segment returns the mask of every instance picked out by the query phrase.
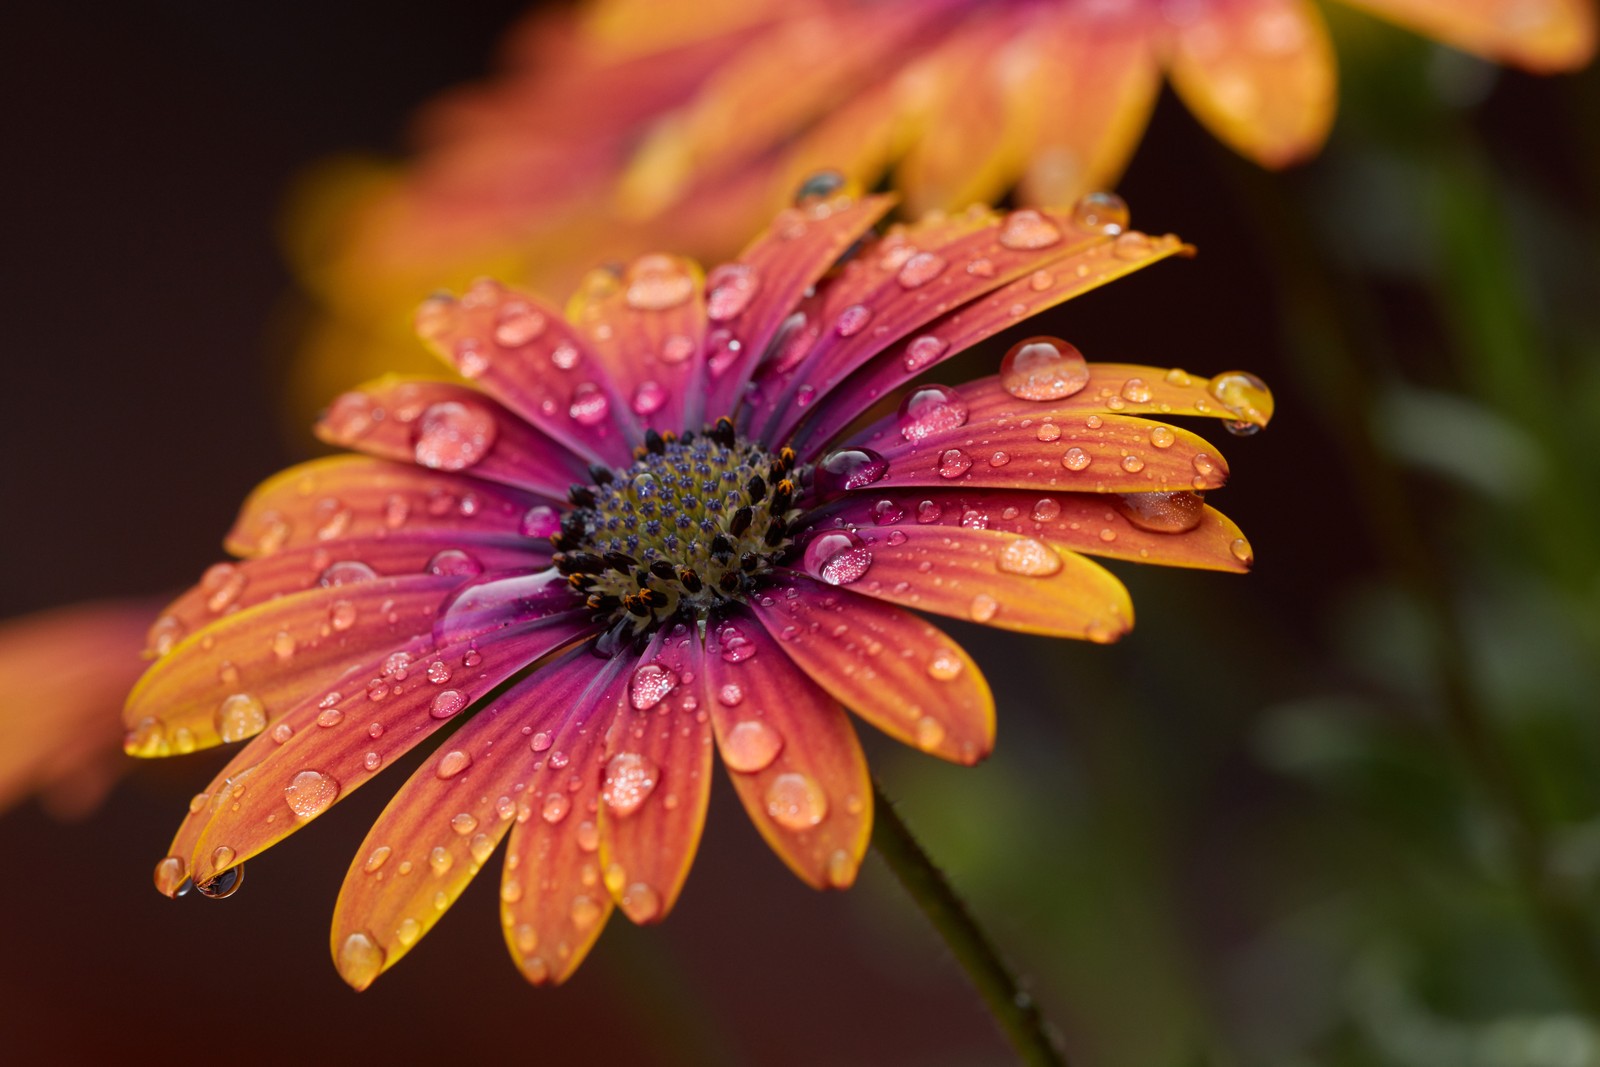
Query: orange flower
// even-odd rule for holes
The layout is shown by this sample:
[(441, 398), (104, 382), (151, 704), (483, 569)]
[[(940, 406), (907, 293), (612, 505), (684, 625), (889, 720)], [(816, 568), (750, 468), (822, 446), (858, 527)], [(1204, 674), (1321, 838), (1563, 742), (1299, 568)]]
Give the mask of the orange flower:
[[(404, 310), (416, 293), (490, 273), (543, 288), (567, 288), (594, 263), (670, 246), (708, 259), (726, 256), (810, 174), (831, 167), (870, 188), (889, 170), (913, 214), (992, 201), (1015, 185), (1023, 203), (1068, 203), (1083, 193), (1114, 185), (1140, 138), (1164, 73), (1197, 117), (1230, 146), (1268, 166), (1285, 165), (1319, 149), (1336, 109), (1334, 56), (1322, 15), (1312, 0), (835, 0), (800, 4), (770, 0), (599, 0), (578, 17), (540, 14), (514, 37), (502, 77), (434, 106), (421, 123), (422, 154), (407, 170), (389, 173), (341, 169), (303, 201), (297, 249), (305, 277), (335, 315), (307, 348), (316, 399), (345, 384), (321, 357), (353, 359), (370, 371), (402, 349)], [(1572, 69), (1590, 58), (1594, 35), (1593, 0), (1351, 0), (1360, 6), (1457, 47), (1536, 71)]]
[(1077, 294), (1186, 249), (1177, 239), (1124, 230), (1121, 203), (1102, 196), (1069, 212), (977, 210), (872, 235), (889, 199), (838, 194), (788, 209), (736, 259), (703, 275), (690, 261), (656, 254), (588, 277), (567, 312), (487, 280), (422, 306), (417, 330), (468, 382), (386, 378), (337, 399), (318, 428), (325, 440), (367, 453), (310, 462), (269, 480), (250, 498), (226, 543), (243, 561), (218, 564), (161, 616), (150, 635), (159, 657), (127, 702), (128, 751), (151, 756), (247, 741), (190, 809), (155, 877), (161, 892), (222, 895), (237, 886), (241, 863), (306, 825), (447, 725), (461, 724), (400, 788), (356, 855), (334, 916), (333, 952), (344, 979), (361, 989), (412, 948), (507, 840), (499, 901), (507, 944), (531, 982), (560, 982), (578, 966), (615, 905), (637, 923), (663, 919), (682, 890), (706, 815), (715, 748), (750, 816), (777, 854), (811, 886), (843, 888), (855, 879), (874, 813), (864, 756), (844, 708), (892, 737), (959, 764), (978, 762), (994, 745), (994, 700), (976, 665), (949, 637), (907, 608), (1027, 633), (1111, 642), (1133, 626), (1127, 589), (1090, 556), (1242, 573), (1252, 555), (1237, 527), (1200, 498), (1226, 481), (1227, 465), (1212, 445), (1160, 417), (1206, 415), (1252, 431), (1271, 417), (1271, 396), (1253, 377), (1087, 362), (1071, 345), (1043, 337), (1018, 343), (993, 376), (956, 387), (908, 384), (959, 352)]

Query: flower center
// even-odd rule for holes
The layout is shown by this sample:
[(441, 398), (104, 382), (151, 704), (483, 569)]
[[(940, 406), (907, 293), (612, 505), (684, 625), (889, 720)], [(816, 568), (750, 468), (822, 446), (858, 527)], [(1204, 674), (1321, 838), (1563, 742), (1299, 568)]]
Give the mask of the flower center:
[(791, 545), (790, 525), (799, 515), (791, 449), (774, 453), (736, 436), (731, 421), (725, 417), (703, 435), (661, 436), (651, 430), (633, 465), (625, 468), (592, 467), (593, 484), (571, 488), (574, 509), (564, 517), (553, 562), (594, 608), (641, 634), (684, 612), (701, 618), (720, 601), (742, 600)]

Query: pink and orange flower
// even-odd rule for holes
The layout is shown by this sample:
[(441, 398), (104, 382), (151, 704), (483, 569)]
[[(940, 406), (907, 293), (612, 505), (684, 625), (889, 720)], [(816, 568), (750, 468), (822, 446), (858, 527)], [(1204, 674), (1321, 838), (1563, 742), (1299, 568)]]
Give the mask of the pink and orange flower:
[(786, 210), (738, 258), (703, 275), (690, 260), (655, 254), (587, 278), (565, 313), (490, 280), (423, 304), (418, 331), (469, 382), (387, 378), (339, 397), (319, 424), (323, 439), (359, 452), (295, 466), (255, 490), (226, 541), (242, 562), (218, 564), (162, 614), (150, 634), (158, 658), (127, 701), (128, 751), (145, 757), (246, 742), (190, 809), (154, 879), (163, 894), (231, 892), (244, 862), (313, 820), (444, 727), (455, 727), (396, 793), (357, 853), (335, 910), (331, 948), (342, 976), (362, 989), (414, 947), (506, 839), (499, 908), (510, 953), (531, 982), (560, 983), (578, 966), (615, 906), (636, 922), (657, 922), (675, 905), (705, 821), (715, 749), (753, 823), (785, 863), (816, 888), (851, 885), (868, 842), (874, 793), (847, 709), (890, 736), (958, 764), (981, 760), (994, 746), (994, 700), (976, 664), (916, 610), (1024, 632), (1111, 642), (1132, 627), (1133, 608), (1122, 582), (1089, 557), (1241, 572), (1252, 553), (1238, 529), (1201, 498), (1224, 483), (1228, 467), (1213, 445), (1161, 418), (1210, 415), (1253, 430), (1271, 417), (1271, 397), (1253, 377), (1087, 362), (1067, 343), (1043, 337), (1017, 343), (994, 376), (957, 387), (913, 383), (946, 359), (1050, 306), (1186, 248), (1176, 239), (1129, 231), (1120, 201), (1096, 196), (1067, 211), (970, 212), (872, 232), (892, 201), (831, 191)]

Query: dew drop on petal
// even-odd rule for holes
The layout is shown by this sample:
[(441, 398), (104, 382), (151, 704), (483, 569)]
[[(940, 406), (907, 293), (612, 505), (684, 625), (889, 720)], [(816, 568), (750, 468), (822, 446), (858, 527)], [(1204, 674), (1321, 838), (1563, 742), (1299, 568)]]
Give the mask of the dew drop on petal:
[(565, 793), (553, 792), (546, 795), (541, 805), (540, 812), (541, 818), (546, 822), (553, 825), (562, 821), (570, 811), (571, 801)]
[(857, 534), (845, 531), (830, 531), (813, 539), (807, 544), (803, 554), (803, 565), (807, 572), (819, 578), (828, 584), (837, 586), (849, 584), (860, 579), (870, 567), (873, 559), (871, 550)]
[(307, 769), (297, 773), (284, 790), (285, 800), (290, 809), (299, 819), (310, 819), (327, 810), (337, 798), (340, 784), (330, 776), (318, 771)]
[(838, 849), (829, 855), (826, 867), (826, 877), (832, 887), (841, 889), (849, 887), (854, 881), (857, 868), (856, 862), (845, 849)]
[(248, 694), (236, 693), (225, 698), (220, 704), (216, 717), (216, 730), (223, 742), (235, 742), (254, 736), (266, 727), (267, 717), (264, 706), (258, 698)]
[[(236, 893), (242, 884), (244, 873), (242, 865), (225, 869), (208, 881), (194, 883), (194, 887), (201, 895), (211, 899), (225, 899)], [(232, 850), (224, 846), (220, 846), (218, 852), (226, 850), (228, 854), (228, 861), (232, 860)], [(215, 852), (213, 858), (215, 864)]]
[(949, 681), (959, 676), (964, 668), (962, 659), (957, 653), (950, 649), (940, 647), (933, 655), (928, 662), (926, 670), (930, 677), (942, 681)]
[(908, 344), (902, 363), (904, 370), (908, 372), (920, 371), (935, 362), (949, 348), (949, 343), (943, 339), (931, 334), (926, 334), (917, 337)]
[(755, 271), (749, 265), (738, 263), (727, 263), (713, 269), (706, 281), (706, 295), (707, 317), (714, 322), (725, 322), (739, 315), (748, 305), (757, 290), (759, 280)]
[(380, 869), (388, 860), (392, 854), (391, 846), (384, 845), (376, 848), (369, 854), (363, 864), (363, 868), (366, 873), (373, 873)]
[(911, 256), (903, 265), (897, 275), (898, 284), (907, 289), (918, 288), (937, 277), (945, 270), (947, 263), (941, 256), (930, 252), (920, 252)]
[(960, 477), (968, 472), (972, 466), (972, 459), (959, 449), (947, 449), (941, 453), (937, 469), (940, 476), (946, 479), (954, 479)]
[(899, 409), (898, 423), (901, 436), (908, 441), (918, 441), (931, 434), (945, 430), (958, 428), (968, 422), (969, 406), (955, 390), (942, 385), (930, 384), (914, 390), (905, 397)]
[(431, 469), (455, 471), (466, 469), (479, 462), (494, 444), (499, 429), (494, 415), (484, 407), (459, 401), (445, 401), (428, 406), (417, 423), (414, 442), (414, 456), (418, 463)]
[(904, 516), (904, 509), (894, 500), (886, 498), (876, 501), (870, 511), (875, 525), (891, 525), (899, 522)]
[(925, 751), (933, 751), (941, 745), (946, 736), (946, 728), (937, 720), (928, 716), (924, 716), (915, 723), (914, 732), (917, 745)]
[(569, 415), (575, 421), (584, 426), (594, 426), (605, 421), (609, 414), (609, 401), (604, 391), (593, 382), (583, 382), (574, 388), (569, 406)]
[(435, 719), (447, 719), (459, 713), (468, 703), (467, 695), (457, 689), (448, 689), (435, 694), (429, 706), (429, 715)]
[(820, 785), (807, 774), (796, 772), (788, 772), (776, 776), (769, 785), (764, 798), (767, 812), (776, 823), (792, 831), (801, 831), (818, 825), (828, 814), (828, 800)]
[(882, 479), (888, 471), (889, 463), (883, 456), (873, 450), (861, 448), (840, 449), (827, 455), (818, 465), (815, 475), (816, 488), (822, 494), (831, 494), (864, 487)]
[(632, 675), (629, 687), (630, 704), (635, 710), (644, 711), (654, 708), (677, 686), (679, 679), (673, 671), (656, 663), (640, 665)]
[(694, 277), (683, 263), (674, 257), (656, 254), (639, 257), (630, 267), (624, 298), (628, 306), (636, 310), (655, 311), (667, 310), (685, 303), (694, 292)]
[(1076, 347), (1062, 340), (1045, 337), (1037, 337), (1022, 341), (1013, 346), (1002, 359), (999, 375), (1002, 387), (1010, 394), (1023, 400), (1038, 401), (1057, 400), (1076, 394), (1088, 384), (1090, 376), (1088, 365), (1081, 353)]
[(744, 773), (755, 773), (771, 765), (783, 747), (784, 739), (778, 731), (763, 720), (751, 719), (739, 722), (730, 729), (724, 738), (721, 747), (724, 762), (731, 770)]
[(1007, 542), (996, 558), (996, 569), (1009, 573), (1032, 577), (1046, 577), (1057, 573), (1063, 568), (1063, 561), (1060, 555), (1047, 544), (1033, 538), (1019, 537)]
[(1253, 551), (1247, 540), (1241, 537), (1233, 539), (1230, 544), (1230, 553), (1242, 563), (1248, 566), (1253, 564)]
[(1140, 457), (1134, 454), (1130, 454), (1123, 457), (1120, 464), (1123, 469), (1130, 473), (1137, 473), (1143, 470), (1145, 466), (1144, 460)]
[(623, 752), (613, 756), (607, 764), (601, 798), (617, 816), (625, 816), (637, 810), (656, 786), (659, 776), (659, 767), (648, 757), (639, 753)]
[(858, 333), (868, 325), (872, 318), (872, 311), (864, 305), (856, 304), (844, 309), (839, 315), (835, 324), (835, 332), (842, 337), (849, 337)]
[(1143, 530), (1160, 533), (1180, 533), (1197, 528), (1203, 516), (1204, 506), (1202, 498), (1192, 491), (1172, 492), (1129, 493), (1113, 497), (1112, 502), (1132, 525)]
[(1152, 395), (1149, 385), (1142, 379), (1135, 376), (1126, 380), (1120, 391), (1121, 398), (1132, 403), (1146, 403), (1150, 401)]
[(347, 983), (358, 989), (364, 989), (372, 983), (383, 970), (386, 957), (384, 951), (368, 933), (356, 932), (348, 935), (340, 945), (337, 961), (338, 970)]
[(658, 917), (661, 912), (661, 898), (654, 889), (642, 882), (635, 882), (627, 887), (620, 896), (618, 903), (626, 915), (635, 923), (647, 923)]
[(1076, 471), (1082, 471), (1090, 465), (1091, 457), (1082, 448), (1074, 447), (1067, 450), (1062, 459), (1062, 466), (1069, 470)]
[(630, 406), (635, 413), (641, 416), (646, 416), (654, 413), (666, 403), (668, 396), (667, 389), (653, 380), (647, 380), (640, 383), (635, 390)]
[(1138, 260), (1150, 255), (1153, 249), (1153, 244), (1149, 237), (1136, 231), (1129, 231), (1120, 234), (1113, 243), (1113, 254), (1118, 258), (1126, 260)]
[(601, 908), (590, 896), (580, 894), (574, 897), (569, 908), (569, 915), (574, 926), (580, 931), (584, 931), (592, 927), (601, 916)]
[(1072, 221), (1075, 227), (1087, 232), (1114, 235), (1122, 233), (1130, 223), (1130, 214), (1127, 204), (1120, 196), (1109, 192), (1092, 192), (1080, 198), (1073, 206)]
[(522, 536), (533, 538), (546, 538), (559, 531), (561, 514), (558, 510), (547, 505), (536, 505), (528, 510), (521, 519), (519, 530)]
[(1061, 436), (1062, 432), (1060, 427), (1056, 424), (1052, 423), (1041, 423), (1036, 431), (1036, 439), (1042, 442), (1052, 442), (1058, 440)]
[(471, 757), (464, 751), (456, 749), (448, 752), (441, 758), (436, 770), (436, 776), (444, 781), (455, 777), (467, 769), (471, 763)]
[(548, 750), (553, 742), (552, 735), (547, 731), (540, 731), (534, 734), (530, 742), (530, 747), (533, 752), (542, 752)]
[(1169, 448), (1176, 442), (1176, 435), (1172, 430), (1164, 426), (1155, 426), (1150, 432), (1150, 442), (1154, 447), (1164, 449)]
[(1061, 241), (1062, 233), (1054, 223), (1038, 211), (1031, 209), (1021, 209), (1008, 214), (1000, 230), (999, 243), (1006, 248), (1014, 250), (1033, 250), (1051, 246)]
[(425, 567), (427, 573), (438, 576), (471, 577), (482, 573), (484, 569), (483, 564), (475, 557), (462, 549), (450, 548), (442, 550), (429, 559)]
[(975, 595), (969, 603), (968, 614), (975, 621), (981, 623), (987, 622), (995, 616), (998, 610), (998, 603), (994, 597), (986, 593), (980, 593)]
[(545, 315), (526, 301), (519, 299), (505, 301), (498, 313), (494, 330), (494, 340), (501, 346), (513, 348), (529, 344), (543, 334), (547, 323)]

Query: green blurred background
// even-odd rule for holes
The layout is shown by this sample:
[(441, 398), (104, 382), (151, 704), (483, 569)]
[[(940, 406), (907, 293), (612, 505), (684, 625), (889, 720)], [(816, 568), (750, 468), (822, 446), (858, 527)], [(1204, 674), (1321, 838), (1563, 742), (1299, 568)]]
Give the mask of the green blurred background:
[[(1338, 127), (1321, 159), (1288, 175), (1263, 174), (1212, 142), (1168, 93), (1121, 189), (1142, 228), (1179, 233), (1202, 250), (1075, 301), (1025, 330), (1065, 335), (1092, 358), (1259, 373), (1278, 394), (1276, 422), (1261, 436), (1224, 441), (1234, 483), (1213, 499), (1251, 535), (1258, 563), (1248, 578), (1121, 567), (1140, 612), (1134, 635), (1110, 649), (951, 626), (987, 669), (1000, 703), (999, 748), (980, 769), (951, 768), (869, 736), (873, 767), (1084, 1064), (1576, 1067), (1600, 1063), (1600, 819), (1600, 449), (1600, 72), (1543, 80), (1499, 70), (1335, 8), (1343, 93)], [(281, 432), (282, 381), (300, 309), (274, 244), (281, 198), (297, 170), (336, 150), (400, 151), (406, 114), (434, 92), (482, 73), (517, 5), (499, 0), (464, 11), (367, 3), (243, 9), (150, 1), (99, 12), (30, 8), (0, 40), (14, 162), (4, 172), (9, 219), (0, 615), (97, 596), (173, 589), (199, 575), (247, 489), (308, 447)], [(955, 966), (879, 862), (849, 895), (814, 895), (781, 869), (719, 785), (701, 858), (673, 918), (644, 932), (616, 920), (573, 983), (555, 992), (527, 989), (503, 954), (490, 885), (475, 885), (405, 965), (357, 997), (327, 962), (327, 920), (350, 854), (386, 796), (375, 788), (251, 865), (245, 889), (226, 903), (158, 898), (148, 878), (190, 796), (223, 762), (214, 753), (136, 766), (97, 814), (62, 825), (29, 804), (0, 818), (0, 849), (14, 873), (0, 896), (0, 1027), (13, 1063), (191, 1059), (251, 1062), (566, 1056), (650, 1064), (978, 1064), (1010, 1056)], [(941, 373), (950, 381), (992, 371), (1010, 336)]]

